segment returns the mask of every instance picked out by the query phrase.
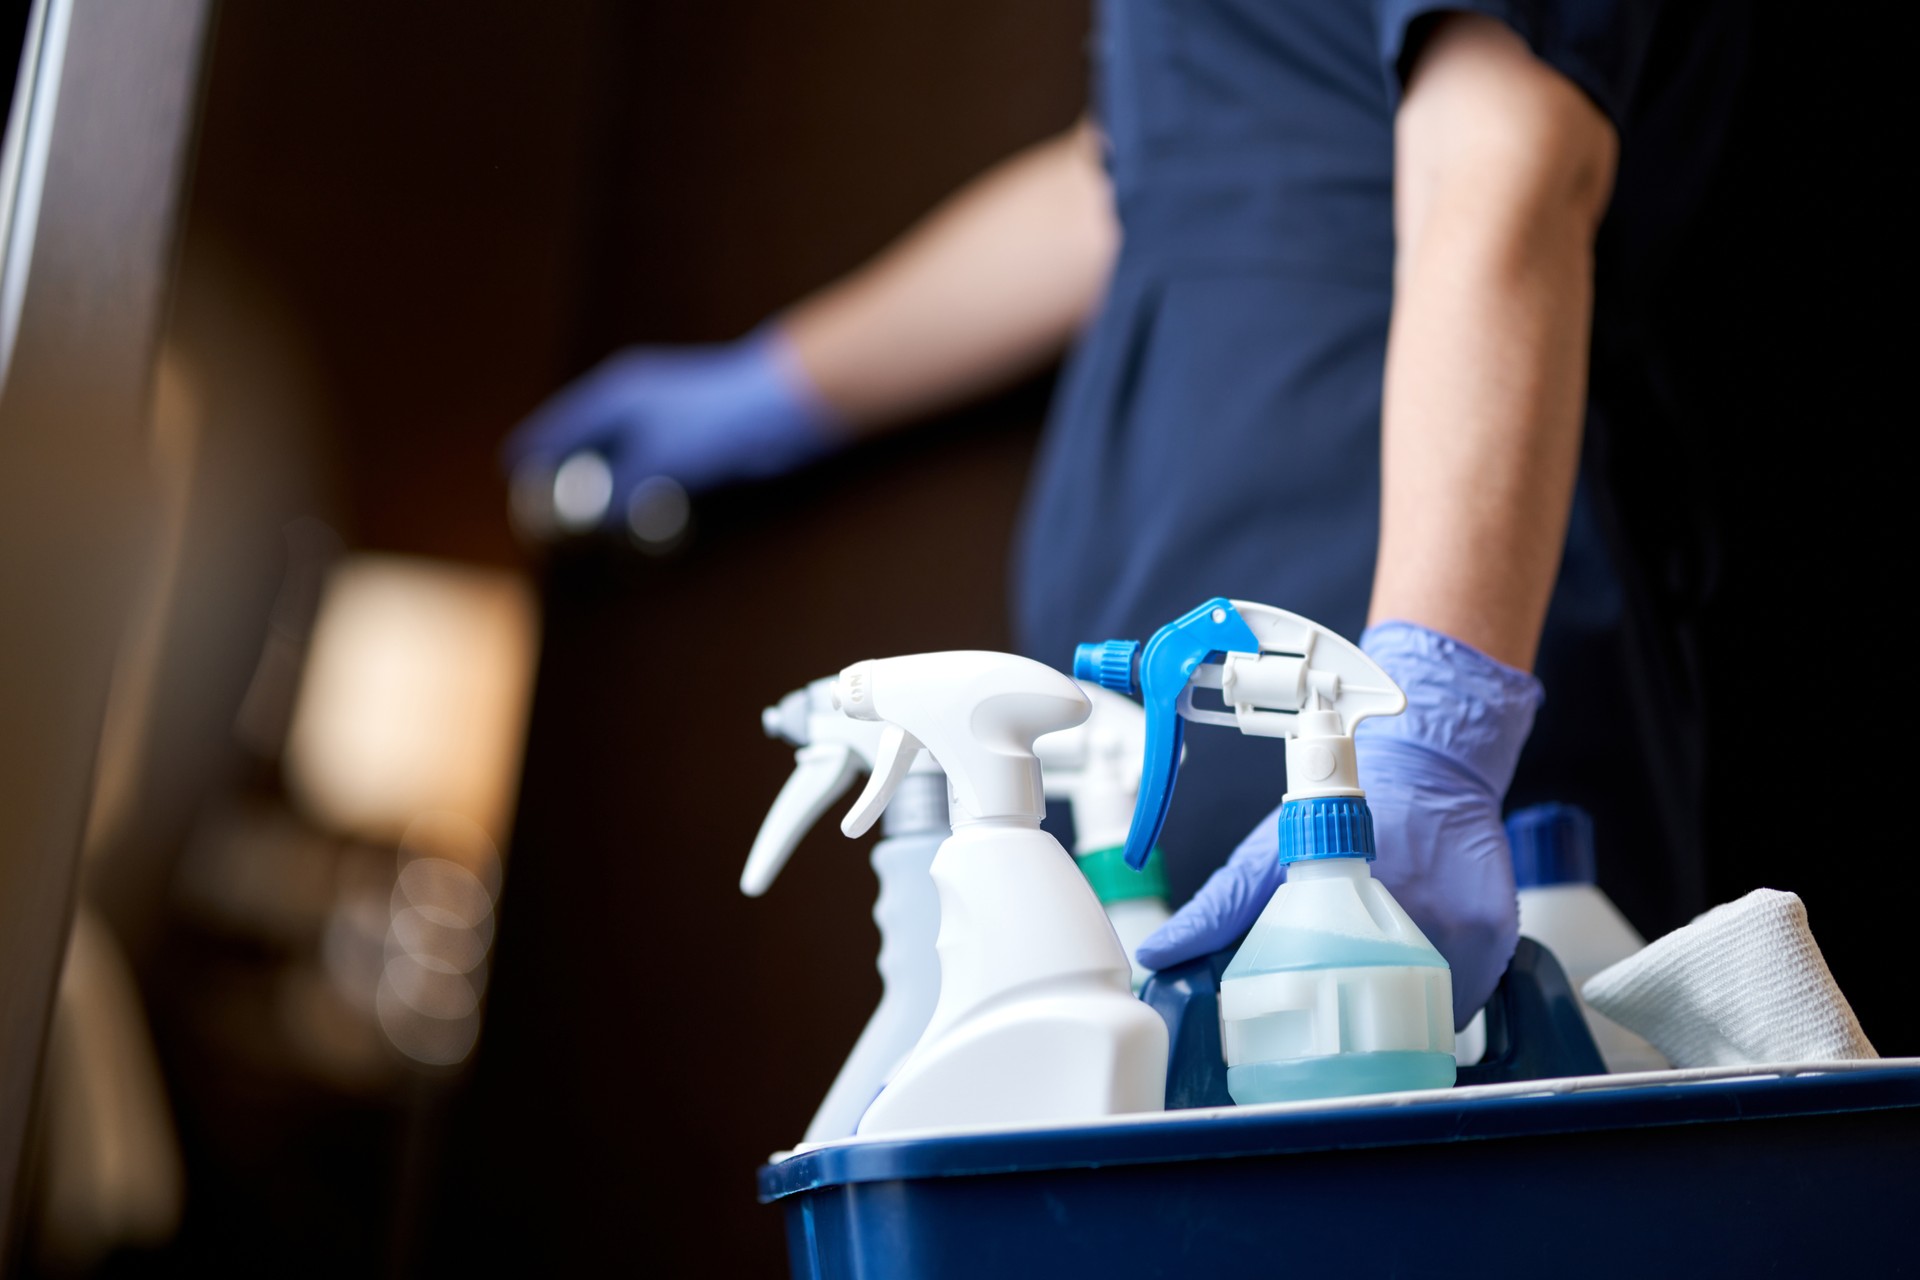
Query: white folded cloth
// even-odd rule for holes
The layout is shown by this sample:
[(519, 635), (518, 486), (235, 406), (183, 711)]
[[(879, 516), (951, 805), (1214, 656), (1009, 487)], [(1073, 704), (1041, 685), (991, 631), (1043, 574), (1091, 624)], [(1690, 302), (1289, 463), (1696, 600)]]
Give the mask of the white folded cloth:
[(1848, 1003), (1835, 982), (1809, 928), (1805, 906), (1796, 894), (1761, 888), (1736, 901), (1715, 908), (1592, 977), (1582, 990), (1589, 1006), (1646, 1039), (1677, 1068), (1878, 1058)]

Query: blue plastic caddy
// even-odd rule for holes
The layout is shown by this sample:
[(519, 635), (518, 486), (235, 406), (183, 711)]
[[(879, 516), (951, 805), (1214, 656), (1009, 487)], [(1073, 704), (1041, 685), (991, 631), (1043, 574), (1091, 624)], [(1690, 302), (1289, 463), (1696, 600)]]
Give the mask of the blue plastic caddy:
[(811, 1280), (969, 1277), (1428, 1276), (1820, 1275), (1870, 1267), (1875, 1274), (1920, 1273), (1920, 1238), (1911, 1219), (1920, 1184), (1920, 1061), (1904, 1060), (1720, 1077), (1694, 1073), (1481, 1086), (1383, 1100), (1184, 1112), (1076, 1127), (829, 1145), (763, 1166), (759, 1196), (783, 1206), (793, 1275)]

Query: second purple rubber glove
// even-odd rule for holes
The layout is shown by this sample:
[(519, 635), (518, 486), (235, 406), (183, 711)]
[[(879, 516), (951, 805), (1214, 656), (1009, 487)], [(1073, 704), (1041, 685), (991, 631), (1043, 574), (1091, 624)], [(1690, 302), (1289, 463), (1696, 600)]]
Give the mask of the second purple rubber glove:
[(538, 407), (508, 439), (502, 454), (510, 469), (532, 464), (555, 467), (574, 454), (590, 451), (605, 457), (613, 474), (609, 519), (620, 518), (635, 487), (654, 476), (667, 476), (694, 493), (731, 481), (772, 477), (803, 465), (833, 448), (835, 415), (813, 387), (783, 331), (771, 323), (731, 344), (677, 348), (635, 347), (614, 354)]
[[(1431, 630), (1403, 621), (1369, 627), (1360, 645), (1405, 691), (1409, 703), (1403, 715), (1367, 719), (1355, 735), (1360, 778), (1372, 813), (1378, 853), (1372, 869), (1451, 965), (1456, 1027), (1463, 1027), (1490, 997), (1512, 955), (1518, 936), (1517, 896), (1500, 807), (1543, 694), (1537, 679)], [(1156, 970), (1226, 947), (1251, 926), (1285, 876), (1277, 857), (1278, 825), (1271, 814), (1241, 843), (1188, 904), (1137, 949), (1140, 962)]]

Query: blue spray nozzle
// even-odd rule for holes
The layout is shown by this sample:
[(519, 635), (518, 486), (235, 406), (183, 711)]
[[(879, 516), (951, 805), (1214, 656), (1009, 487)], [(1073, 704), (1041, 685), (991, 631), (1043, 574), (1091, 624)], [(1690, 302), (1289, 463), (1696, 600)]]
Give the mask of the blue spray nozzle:
[(1096, 643), (1084, 643), (1076, 647), (1073, 668), (1075, 678), (1121, 694), (1134, 695), (1138, 693), (1136, 659), (1141, 647), (1140, 642), (1133, 640), (1110, 640)]
[[(1259, 643), (1244, 618), (1229, 599), (1216, 596), (1160, 629), (1142, 646), (1136, 641), (1118, 640), (1080, 646), (1075, 655), (1075, 676), (1139, 695), (1146, 713), (1146, 738), (1140, 791), (1129, 829), (1125, 853), (1127, 864), (1136, 870), (1143, 868), (1160, 836), (1170, 804), (1184, 742), (1184, 724), (1178, 711), (1182, 694), (1201, 664), (1227, 652), (1259, 652)], [(1119, 680), (1124, 672), (1125, 685), (1107, 684), (1108, 678)]]

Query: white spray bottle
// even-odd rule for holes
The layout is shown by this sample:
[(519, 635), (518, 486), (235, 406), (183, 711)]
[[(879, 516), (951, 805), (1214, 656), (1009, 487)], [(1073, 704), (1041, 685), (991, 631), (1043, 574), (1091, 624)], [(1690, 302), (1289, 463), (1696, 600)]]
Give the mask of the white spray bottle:
[[(948, 834), (946, 780), (928, 756), (914, 761), (886, 807), (882, 839), (873, 848), (870, 861), (880, 884), (872, 915), (882, 937), (877, 963), (883, 985), (882, 996), (804, 1134), (806, 1142), (819, 1142), (853, 1135), (862, 1114), (925, 1030), (939, 996), (940, 976), (935, 944), (941, 909), (928, 873), (936, 850)], [(789, 694), (762, 714), (767, 734), (797, 745), (796, 766), (762, 823), (740, 880), (742, 892), (756, 898), (766, 891), (802, 838), (862, 773), (872, 771), (884, 726), (850, 719), (832, 705), (833, 676)]]
[(836, 702), (849, 716), (886, 725), (871, 779), (841, 828), (856, 837), (872, 825), (924, 747), (947, 773), (952, 834), (938, 850), (929, 872), (940, 899), (940, 995), (932, 1018), (916, 1047), (859, 1122), (862, 1136), (952, 1126), (1066, 1122), (1162, 1107), (1168, 1043), (1160, 1017), (1131, 995), (1127, 959), (1092, 889), (1056, 840), (1039, 828), (1045, 804), (1035, 739), (1084, 721), (1090, 703), (1070, 679), (1038, 663), (1006, 654), (960, 651), (867, 661), (846, 668), (835, 687)]
[(1170, 918), (1163, 858), (1157, 848), (1139, 873), (1126, 867), (1124, 857), (1126, 838), (1136, 804), (1145, 748), (1145, 711), (1133, 700), (1088, 682), (1079, 682), (1092, 706), (1091, 716), (1081, 725), (1041, 737), (1034, 746), (1042, 768), (1046, 796), (1070, 802), (1074, 829), (1074, 857), (1106, 911), (1131, 964), (1133, 987), (1137, 993), (1151, 974), (1136, 958), (1136, 947)]
[[(1221, 978), (1220, 1005), (1229, 1094), (1242, 1104), (1449, 1086), (1456, 1079), (1450, 969), (1411, 919), (1367, 868), (1374, 856), (1372, 819), (1359, 784), (1352, 732), (1366, 716), (1402, 712), (1405, 695), (1357, 646), (1309, 620), (1273, 607), (1216, 597), (1159, 630), (1143, 647), (1133, 640), (1080, 646), (1075, 673), (1117, 690), (1140, 691), (1148, 719), (1149, 754), (1126, 854), (1130, 865), (1142, 865), (1164, 822), (1180, 758), (1184, 721), (1235, 726), (1248, 735), (1285, 738), (1288, 788), (1279, 815), (1279, 858), (1289, 871)], [(1226, 710), (1203, 710), (1193, 704), (1194, 687), (1218, 688)]]

